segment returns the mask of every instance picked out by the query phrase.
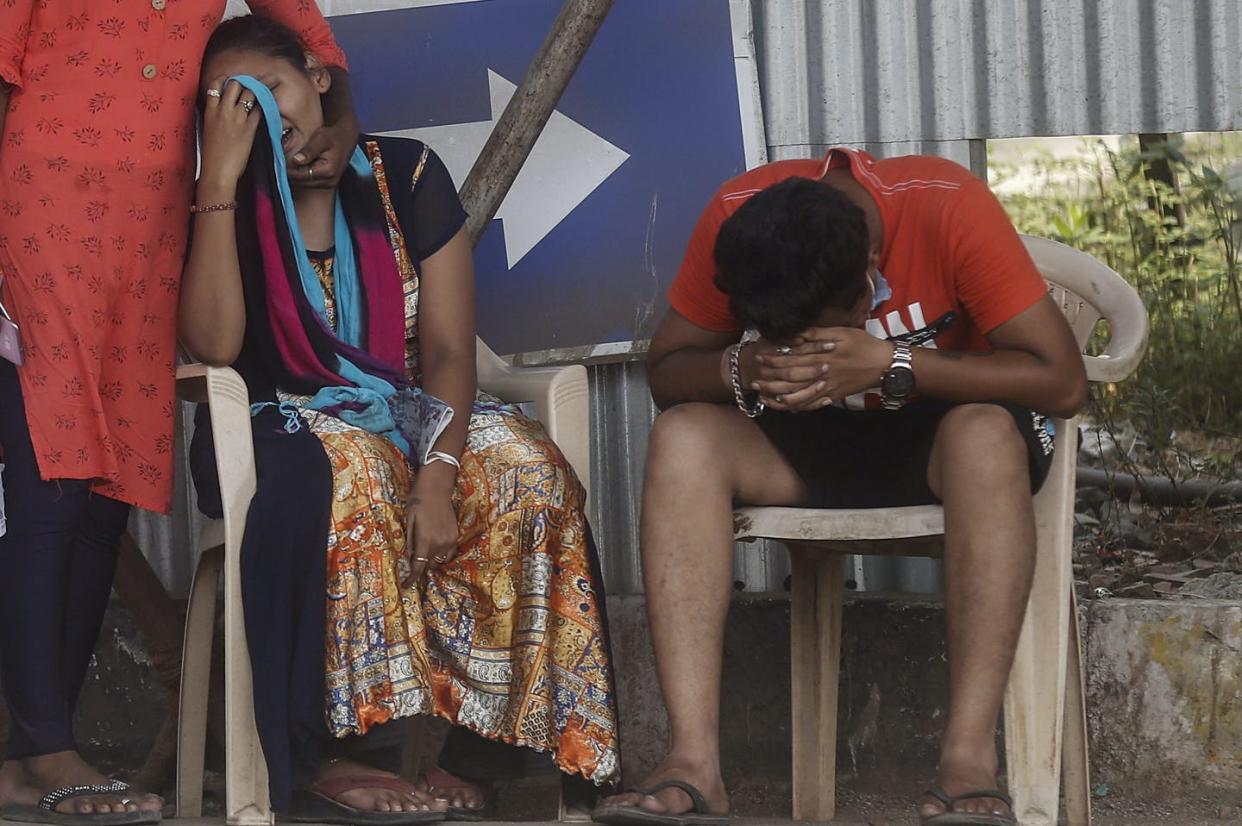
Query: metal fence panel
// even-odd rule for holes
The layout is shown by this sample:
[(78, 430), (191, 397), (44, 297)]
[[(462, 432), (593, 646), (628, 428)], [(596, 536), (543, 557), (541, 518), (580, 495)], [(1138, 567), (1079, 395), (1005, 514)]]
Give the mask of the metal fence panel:
[(755, 29), (767, 135), (773, 158), (803, 156), (837, 144), (943, 141), (1032, 136), (1235, 130), (1242, 127), (1242, 2), (1229, 0), (755, 0)]

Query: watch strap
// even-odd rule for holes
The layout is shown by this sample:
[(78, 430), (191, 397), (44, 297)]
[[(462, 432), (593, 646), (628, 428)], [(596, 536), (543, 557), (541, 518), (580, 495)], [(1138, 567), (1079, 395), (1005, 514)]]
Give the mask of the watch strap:
[(882, 407), (887, 410), (897, 410), (904, 406), (909, 394), (891, 395), (887, 392), (884, 386), (889, 375), (896, 370), (908, 370), (913, 377), (913, 356), (911, 347), (904, 341), (893, 341), (894, 349), (892, 359), (888, 368), (885, 372), (881, 382), (881, 399)]

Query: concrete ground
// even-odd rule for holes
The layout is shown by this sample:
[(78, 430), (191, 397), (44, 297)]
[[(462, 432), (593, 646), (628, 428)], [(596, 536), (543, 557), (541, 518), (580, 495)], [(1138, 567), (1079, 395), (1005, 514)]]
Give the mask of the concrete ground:
[[(1101, 826), (1242, 823), (1242, 603), (1111, 600), (1093, 602), (1083, 618), (1088, 651), (1093, 787), (1098, 793), (1095, 822)], [(936, 604), (880, 598), (850, 600), (845, 610), (837, 782), (841, 824), (914, 824), (914, 798), (928, 784), (946, 708), (942, 618)], [(790, 746), (788, 603), (780, 597), (737, 600), (730, 610), (721, 723), (724, 769), (738, 823), (776, 823), (790, 812)], [(87, 757), (109, 772), (128, 778), (142, 765), (163, 723), (166, 698), (129, 616), (113, 606), (79, 710), (79, 740)], [(667, 735), (641, 597), (625, 596), (609, 599), (626, 771), (631, 778), (641, 778), (662, 752)], [(558, 781), (552, 777), (501, 785), (497, 812), (508, 821), (545, 822), (555, 817)], [(434, 759), (444, 733), (442, 721), (420, 721), (420, 726), (441, 728), (411, 733), (410, 776)], [(208, 823), (222, 824), (218, 774), (208, 779)], [(164, 762), (167, 784), (154, 777), (146, 785), (170, 792), (172, 759)], [(6, 738), (7, 718), (0, 708), (0, 743)], [(1130, 796), (1140, 795), (1160, 802), (1140, 804)], [(208, 765), (219, 768), (218, 748)]]
[[(1112, 790), (1100, 788), (1109, 795), (1094, 801), (1093, 826), (1223, 826), (1227, 824), (1242, 824), (1242, 794), (1198, 795), (1175, 801), (1152, 802), (1114, 796)], [(838, 789), (838, 813), (831, 826), (917, 826), (913, 797), (889, 793), (878, 794), (845, 787)], [(546, 777), (506, 782), (499, 785), (496, 809), (507, 819), (496, 824), (520, 822), (527, 826), (562, 826), (556, 820), (557, 783)], [(732, 790), (731, 801), (735, 811), (733, 826), (790, 826), (797, 822), (788, 818), (790, 802), (788, 785), (776, 784), (765, 788), (747, 787)], [(223, 826), (223, 817), (174, 820), (171, 826)], [(206, 812), (219, 812), (220, 788), (208, 788)]]
[[(1228, 823), (1242, 823), (1242, 808), (1221, 799), (1203, 797), (1174, 803), (1159, 803), (1129, 800), (1097, 800), (1093, 808), (1093, 826), (1221, 826)], [(838, 809), (838, 817), (831, 823), (853, 826), (913, 826), (918, 823), (910, 800), (887, 796), (846, 794)], [(748, 820), (741, 822), (778, 822), (760, 819)]]
[[(1094, 826), (1221, 826), (1228, 823), (1242, 823), (1242, 817), (1237, 816), (1222, 818), (1217, 814), (1137, 814), (1099, 813), (1093, 817)], [(915, 826), (916, 820), (905, 801), (872, 801), (862, 808), (852, 807), (841, 811), (832, 824), (845, 826)], [(750, 817), (741, 816), (732, 820), (733, 826), (791, 826), (795, 822), (787, 819)], [(186, 826), (223, 826), (224, 819), (199, 818), (165, 821)], [(563, 826), (558, 821), (520, 821), (531, 826)], [(481, 822), (478, 826), (501, 826), (512, 821)]]

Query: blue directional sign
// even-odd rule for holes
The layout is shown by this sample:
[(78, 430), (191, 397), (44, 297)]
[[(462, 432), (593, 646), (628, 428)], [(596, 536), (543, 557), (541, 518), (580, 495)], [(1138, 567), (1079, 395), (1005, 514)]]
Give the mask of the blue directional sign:
[[(735, 4), (725, 0), (617, 0), (476, 254), (478, 331), (498, 353), (513, 353), (648, 338), (666, 305), (664, 297), (700, 211), (721, 183), (745, 170), (747, 159), (730, 13)], [(405, 7), (330, 17), (336, 36), (349, 55), (355, 102), (365, 131), (416, 135), (443, 156), (459, 186), (555, 18), (562, 0), (410, 0)], [(344, 1), (340, 4), (365, 9), (368, 0)]]

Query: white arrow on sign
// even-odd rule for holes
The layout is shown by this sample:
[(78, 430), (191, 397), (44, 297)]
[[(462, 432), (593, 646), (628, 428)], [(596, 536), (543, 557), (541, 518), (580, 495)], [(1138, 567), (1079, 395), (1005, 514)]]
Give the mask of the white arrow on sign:
[[(558, 111), (554, 110), (497, 213), (502, 222), (508, 265), (511, 269), (631, 156), (627, 153)], [(459, 189), (481, 151), (496, 122), (516, 90), (516, 85), (489, 68), (491, 120), (387, 132), (382, 134), (417, 138), (430, 145), (443, 160)]]

